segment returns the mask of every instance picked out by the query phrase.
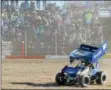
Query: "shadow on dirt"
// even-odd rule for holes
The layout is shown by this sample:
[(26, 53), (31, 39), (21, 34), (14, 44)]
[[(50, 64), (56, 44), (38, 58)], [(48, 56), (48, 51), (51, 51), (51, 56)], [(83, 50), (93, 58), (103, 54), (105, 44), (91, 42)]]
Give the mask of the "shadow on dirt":
[[(40, 83), (36, 84), (38, 83), (26, 82), (11, 82), (11, 84), (15, 85), (19, 84), (20, 85), (26, 85), (36, 87), (60, 87), (60, 85), (56, 85), (58, 84), (52, 82), (46, 83)], [(63, 86), (72, 86), (79, 87), (79, 85), (76, 85), (68, 84)]]
[(24, 85), (26, 85), (36, 87), (56, 87), (60, 86), (55, 83), (43, 83), (39, 84), (41, 83), (36, 84), (38, 83), (26, 82), (12, 82), (10, 83), (14, 85), (15, 84), (16, 85), (17, 84), (21, 85), (19, 84)]

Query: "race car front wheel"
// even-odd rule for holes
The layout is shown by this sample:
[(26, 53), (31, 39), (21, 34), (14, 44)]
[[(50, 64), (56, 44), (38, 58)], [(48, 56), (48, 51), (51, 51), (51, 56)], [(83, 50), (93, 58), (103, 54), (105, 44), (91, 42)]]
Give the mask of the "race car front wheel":
[(79, 80), (80, 85), (83, 87), (87, 87), (90, 83), (90, 77), (87, 75), (82, 75)]
[(96, 83), (99, 84), (103, 84), (101, 85), (105, 84), (107, 77), (105, 73), (103, 72), (99, 72), (96, 74), (98, 78), (97, 77)]
[(64, 74), (63, 73), (59, 73), (57, 74), (55, 79), (57, 84), (60, 85), (64, 85), (65, 83)]

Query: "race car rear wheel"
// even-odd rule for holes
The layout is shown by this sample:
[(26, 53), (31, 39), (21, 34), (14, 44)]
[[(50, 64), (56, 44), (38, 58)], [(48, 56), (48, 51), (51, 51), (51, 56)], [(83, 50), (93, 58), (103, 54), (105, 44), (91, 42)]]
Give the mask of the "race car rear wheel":
[(59, 73), (57, 74), (55, 79), (57, 84), (60, 85), (64, 85), (65, 83), (64, 74), (63, 73)]
[(82, 87), (87, 87), (90, 83), (90, 77), (87, 75), (83, 75), (82, 77), (81, 75), (79, 82)]
[(97, 77), (96, 83), (99, 84), (103, 84), (101, 85), (105, 84), (107, 77), (105, 73), (103, 72), (99, 72), (96, 74), (98, 78)]

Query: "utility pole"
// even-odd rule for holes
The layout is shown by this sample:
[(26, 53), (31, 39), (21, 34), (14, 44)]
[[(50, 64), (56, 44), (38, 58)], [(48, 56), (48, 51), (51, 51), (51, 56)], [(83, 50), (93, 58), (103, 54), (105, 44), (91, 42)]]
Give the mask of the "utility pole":
[(57, 29), (55, 32), (55, 53), (57, 57)]
[(25, 32), (25, 56), (27, 56), (27, 32)]

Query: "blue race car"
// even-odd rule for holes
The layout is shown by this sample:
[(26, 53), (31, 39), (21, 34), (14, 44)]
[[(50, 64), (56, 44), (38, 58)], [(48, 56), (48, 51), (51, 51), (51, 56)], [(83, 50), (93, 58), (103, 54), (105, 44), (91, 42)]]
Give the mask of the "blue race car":
[(86, 87), (87, 86), (91, 83), (95, 83), (96, 82), (98, 84), (104, 84), (107, 78), (105, 73), (104, 72), (99, 70), (99, 59), (107, 53), (107, 44), (106, 42), (104, 43), (99, 47), (96, 47), (83, 44), (80, 45), (80, 47), (73, 51), (69, 54), (70, 59), (70, 63), (76, 62), (78, 64), (74, 67), (75, 66), (67, 66), (67, 65), (60, 71), (62, 72), (57, 73), (56, 77), (55, 78), (56, 82), (58, 85), (71, 84), (78, 84), (82, 86), (82, 87)]

